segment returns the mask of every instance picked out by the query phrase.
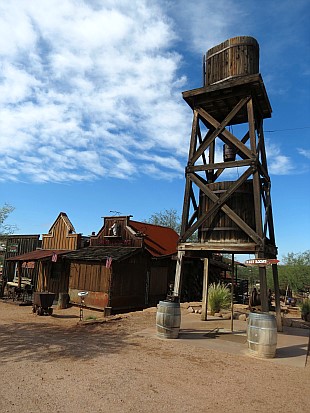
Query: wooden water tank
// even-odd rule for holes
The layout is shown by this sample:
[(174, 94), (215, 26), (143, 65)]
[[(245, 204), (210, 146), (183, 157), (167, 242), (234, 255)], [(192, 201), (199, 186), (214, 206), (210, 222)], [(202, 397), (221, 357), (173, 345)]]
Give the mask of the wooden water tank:
[[(232, 243), (249, 243), (253, 241), (245, 232), (241, 230), (239, 226), (232, 221), (222, 210), (212, 214), (210, 218), (206, 220), (198, 230), (198, 234), (199, 242), (216, 242), (225, 244)], [(247, 180), (237, 189), (225, 203), (248, 225), (255, 230), (254, 204), (253, 189), (253, 180)], [(221, 182), (217, 182), (207, 185), (212, 192), (219, 197), (225, 193), (234, 182), (228, 181)], [(200, 216), (203, 211), (207, 211), (215, 204), (200, 190)]]
[(227, 40), (220, 44), (210, 49), (205, 56), (204, 82), (204, 86), (208, 86), (221, 81), (239, 76), (250, 75), (259, 73), (259, 46), (257, 41), (253, 37), (245, 36), (239, 36)]

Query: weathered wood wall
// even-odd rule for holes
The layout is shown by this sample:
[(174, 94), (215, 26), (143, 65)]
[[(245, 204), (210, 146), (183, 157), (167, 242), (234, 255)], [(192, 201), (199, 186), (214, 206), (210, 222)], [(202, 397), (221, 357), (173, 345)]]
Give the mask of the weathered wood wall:
[(160, 300), (162, 300), (166, 298), (169, 288), (169, 284), (174, 282), (174, 279), (176, 262), (170, 259), (152, 260), (151, 265), (149, 286), (148, 303), (149, 306), (156, 306)]
[(42, 248), (45, 249), (76, 250), (80, 247), (81, 239), (81, 234), (70, 233), (70, 231), (68, 231), (68, 227), (63, 219), (59, 218), (49, 234), (42, 234)]
[(40, 261), (39, 266), (39, 271), (36, 291), (40, 292), (45, 291), (52, 292), (56, 294), (56, 299), (58, 299), (58, 293), (67, 293), (69, 285), (69, 265), (65, 260), (60, 260), (54, 264), (52, 261)]
[(126, 260), (112, 264), (112, 275), (110, 297), (110, 306), (114, 309), (136, 309), (145, 307), (147, 302), (147, 273), (149, 270), (149, 259), (142, 253), (134, 256)]
[[(14, 277), (15, 267), (15, 262), (6, 261), (6, 259), (10, 258), (30, 252), (36, 250), (40, 245), (39, 235), (10, 235), (5, 237), (1, 237), (1, 240), (5, 243), (4, 260), (3, 275), (9, 280), (7, 281), (12, 281)], [(34, 273), (36, 275), (36, 269)]]
[[(143, 242), (142, 238), (136, 237), (134, 233), (127, 225), (129, 217), (113, 217), (109, 218), (105, 218), (104, 226), (99, 232), (97, 236), (91, 236), (90, 244), (91, 246), (118, 245), (122, 245), (130, 247), (142, 247)], [(116, 235), (114, 235), (112, 228), (112, 227), (115, 222), (116, 226)]]
[(70, 300), (72, 303), (79, 304), (82, 299), (77, 295), (81, 291), (87, 291), (88, 295), (83, 299), (86, 306), (99, 309), (103, 309), (109, 305), (109, 296), (111, 273), (111, 269), (106, 268), (105, 264), (101, 262), (91, 262), (73, 261), (70, 265), (69, 292)]

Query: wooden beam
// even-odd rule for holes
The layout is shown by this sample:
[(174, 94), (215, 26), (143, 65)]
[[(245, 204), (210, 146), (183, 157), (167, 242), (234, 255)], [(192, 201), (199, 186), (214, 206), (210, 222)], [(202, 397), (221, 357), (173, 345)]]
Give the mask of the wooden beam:
[(209, 258), (205, 258), (204, 261), (203, 280), (202, 302), (202, 306), (201, 319), (202, 321), (206, 321), (207, 319), (208, 296), (208, 288), (209, 268)]
[(189, 228), (182, 239), (183, 241), (187, 239), (191, 235), (188, 235), (189, 232), (193, 233), (210, 215), (220, 208), (251, 238), (259, 245), (262, 245), (262, 236), (260, 236), (250, 227), (233, 211), (226, 205), (223, 205), (226, 201), (246, 180), (252, 173), (252, 169), (248, 168), (241, 176), (221, 197), (217, 197), (208, 187), (201, 183), (201, 177), (195, 174), (190, 174), (190, 178), (215, 204), (196, 222), (192, 228)]
[(233, 242), (222, 244), (224, 243), (212, 242), (205, 242), (201, 243), (195, 242), (192, 243), (188, 242), (182, 242), (178, 244), (178, 251), (190, 251), (223, 252), (236, 253), (253, 254), (257, 252), (258, 247), (256, 243), (239, 243)]
[(22, 261), (17, 261), (18, 278), (18, 286), (19, 290), (21, 288), (22, 276)]
[(185, 252), (183, 251), (178, 251), (177, 258), (176, 269), (175, 278), (173, 295), (176, 297), (180, 297), (181, 295), (181, 289), (182, 275), (183, 259)]
[(272, 269), (274, 286), (275, 296), (275, 304), (276, 314), (277, 330), (278, 332), (282, 332), (283, 330), (281, 314), (280, 299), (279, 285), (278, 278), (278, 269), (277, 264), (272, 264)]
[(233, 118), (248, 101), (250, 97), (245, 98), (241, 99), (224, 120), (220, 123), (218, 122), (210, 115), (204, 110), (200, 108), (196, 109), (202, 118), (204, 118), (208, 123), (212, 125), (215, 129), (205, 142), (204, 142), (196, 152), (192, 160), (193, 163), (199, 158), (210, 144), (218, 135), (222, 133), (224, 134), (225, 128)]
[(208, 144), (216, 138), (220, 134), (224, 136), (220, 138), (223, 140), (225, 139), (225, 143), (231, 143), (239, 149), (239, 156), (243, 155), (243, 157), (247, 158), (251, 158), (255, 157), (255, 153), (249, 149), (237, 138), (231, 133), (225, 129), (224, 122), (220, 123), (203, 109), (199, 108), (196, 110), (199, 112), (200, 116), (205, 118), (215, 129), (212, 135), (210, 136), (209, 141), (205, 142), (203, 146), (198, 149), (194, 156), (192, 160), (193, 163), (201, 156), (202, 152), (206, 149)]
[(189, 216), (190, 204), (190, 194), (192, 190), (192, 183), (188, 175), (186, 177), (185, 189), (183, 207), (182, 217), (181, 226), (180, 236), (181, 238), (183, 233), (184, 234), (187, 229), (187, 224)]
[(224, 168), (222, 169), (229, 168), (233, 168), (238, 167), (249, 166), (253, 165), (253, 161), (251, 159), (248, 159), (244, 160), (233, 161), (216, 163), (211, 163), (204, 165), (187, 166), (187, 172), (192, 172), (209, 170), (213, 170), (219, 168)]
[[(253, 188), (254, 206), (255, 222), (255, 226), (256, 232), (261, 239), (263, 237), (261, 207), (261, 199), (260, 182), (258, 170), (253, 172)], [(255, 127), (255, 123), (253, 107), (253, 101), (249, 99), (247, 105), (249, 128), (250, 144), (252, 152), (256, 153), (256, 144)]]
[(262, 244), (261, 237), (259, 238), (253, 229), (248, 226), (239, 216), (226, 205), (223, 205), (226, 200), (230, 197), (232, 193), (238, 189), (246, 180), (250, 176), (252, 172), (251, 168), (248, 168), (234, 184), (220, 197), (218, 197), (206, 186), (201, 177), (195, 174), (191, 174), (187, 175), (187, 178), (194, 182), (215, 204), (210, 208), (208, 212), (204, 213), (203, 214), (192, 227), (188, 228), (183, 232), (181, 230), (180, 241), (182, 242), (186, 241), (203, 223), (213, 212), (220, 208), (246, 233), (256, 242), (260, 245)]
[[(267, 289), (266, 272), (266, 268), (265, 266), (263, 267), (259, 267), (260, 290), (260, 294), (261, 302), (262, 312), (269, 312), (269, 308), (267, 294)], [(264, 254), (258, 254), (259, 256), (257, 257), (262, 258), (263, 258)]]
[(191, 138), (190, 142), (189, 155), (189, 161), (190, 161), (194, 154), (196, 150), (197, 142), (197, 129), (199, 120), (199, 116), (197, 110), (194, 110), (193, 120), (192, 125)]

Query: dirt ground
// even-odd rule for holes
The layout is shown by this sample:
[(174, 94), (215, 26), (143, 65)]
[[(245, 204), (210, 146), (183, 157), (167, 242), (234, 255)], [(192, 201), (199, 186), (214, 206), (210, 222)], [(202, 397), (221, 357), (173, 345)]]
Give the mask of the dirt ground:
[[(54, 310), (53, 316), (38, 316), (31, 313), (33, 308), (0, 301), (0, 413), (18, 413), (50, 413), (145, 412), (149, 413), (198, 411), (203, 412), (259, 412), (263, 410), (270, 412), (310, 412), (309, 384), (310, 380), (310, 368), (296, 368), (269, 363), (264, 360), (229, 354), (208, 349), (198, 349), (177, 340), (163, 340), (151, 335), (142, 334), (143, 330), (155, 325), (156, 309), (112, 317), (110, 321), (92, 324), (88, 321), (79, 324), (79, 308), (73, 307), (63, 310)], [(102, 317), (102, 313), (84, 310), (84, 320)]]

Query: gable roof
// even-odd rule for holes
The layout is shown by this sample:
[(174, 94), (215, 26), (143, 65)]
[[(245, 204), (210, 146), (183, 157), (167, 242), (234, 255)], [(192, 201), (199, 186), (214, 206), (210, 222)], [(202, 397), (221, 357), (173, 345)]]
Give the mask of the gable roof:
[(129, 225), (135, 232), (140, 233), (144, 235), (144, 243), (146, 248), (150, 253), (150, 254), (155, 257), (175, 254), (177, 251), (177, 245), (179, 236), (172, 228), (141, 222), (129, 220)]
[(79, 250), (69, 252), (69, 253), (65, 254), (65, 258), (71, 260), (96, 261), (105, 261), (110, 257), (116, 261), (120, 261), (129, 257), (137, 253), (142, 251), (142, 248), (127, 247), (119, 246), (91, 246), (89, 247), (83, 248)]
[(7, 258), (6, 261), (20, 261), (24, 262), (37, 261), (51, 258), (55, 253), (58, 257), (58, 255), (62, 255), (71, 251), (72, 250), (50, 250), (38, 249), (18, 256), (10, 257), (12, 258)]

